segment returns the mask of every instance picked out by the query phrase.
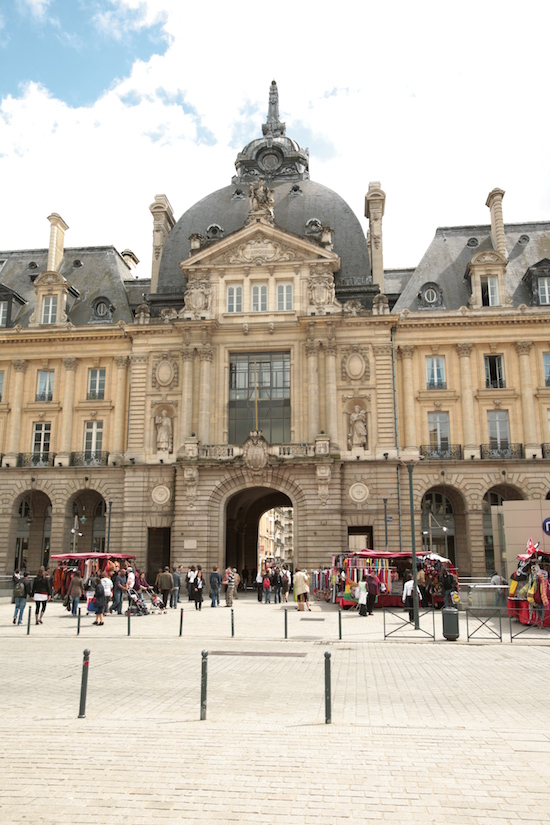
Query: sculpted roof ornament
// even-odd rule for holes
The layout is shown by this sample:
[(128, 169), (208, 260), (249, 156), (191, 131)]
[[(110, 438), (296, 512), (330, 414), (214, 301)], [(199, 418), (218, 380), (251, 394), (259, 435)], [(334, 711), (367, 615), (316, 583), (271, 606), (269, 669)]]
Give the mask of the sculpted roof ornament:
[(270, 87), (268, 109), (267, 122), (262, 125), (262, 132), (264, 136), (278, 137), (285, 135), (287, 125), (279, 120), (279, 101), (277, 83), (273, 80)]

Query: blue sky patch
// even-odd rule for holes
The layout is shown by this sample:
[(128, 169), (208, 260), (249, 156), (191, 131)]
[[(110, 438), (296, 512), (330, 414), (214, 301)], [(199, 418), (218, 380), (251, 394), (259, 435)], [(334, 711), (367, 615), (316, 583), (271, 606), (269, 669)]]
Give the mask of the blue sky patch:
[(147, 27), (142, 22), (139, 12), (119, 8), (108, 0), (20, 0), (4, 5), (0, 14), (0, 98), (20, 95), (23, 88), (28, 82), (36, 82), (46, 87), (51, 94), (73, 107), (90, 105), (116, 82), (129, 74), (136, 60), (148, 61), (153, 54), (163, 54), (169, 45), (160, 21)]

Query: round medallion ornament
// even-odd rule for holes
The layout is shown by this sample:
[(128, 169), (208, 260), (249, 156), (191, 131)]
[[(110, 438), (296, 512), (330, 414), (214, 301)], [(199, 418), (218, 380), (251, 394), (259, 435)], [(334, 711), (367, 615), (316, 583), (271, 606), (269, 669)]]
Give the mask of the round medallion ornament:
[(365, 369), (365, 363), (363, 357), (357, 353), (353, 353), (349, 358), (347, 364), (347, 371), (350, 378), (355, 379), (359, 379), (363, 376)]
[(160, 386), (167, 386), (171, 384), (173, 380), (174, 376), (174, 368), (172, 363), (168, 360), (162, 360), (159, 364), (157, 368), (156, 375), (157, 381)]
[(369, 490), (367, 486), (362, 482), (358, 482), (351, 485), (349, 489), (348, 494), (351, 500), (357, 503), (362, 503), (368, 498), (369, 494)]
[(171, 496), (169, 488), (165, 485), (157, 485), (152, 491), (152, 499), (155, 504), (160, 505), (164, 505), (168, 503)]

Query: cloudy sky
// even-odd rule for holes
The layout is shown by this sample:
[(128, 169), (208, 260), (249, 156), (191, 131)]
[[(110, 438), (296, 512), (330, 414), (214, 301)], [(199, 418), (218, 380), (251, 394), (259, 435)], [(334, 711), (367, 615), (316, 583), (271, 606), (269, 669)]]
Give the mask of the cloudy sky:
[(55, 210), (68, 222), (67, 246), (111, 244), (132, 249), (141, 261), (137, 274), (150, 276), (152, 221), (148, 208), (156, 194), (166, 193), (178, 218), (194, 202), (230, 182), (238, 150), (260, 134), (266, 115), (270, 81), (276, 78), (287, 133), (310, 151), (310, 177), (340, 192), (362, 221), (368, 181), (380, 180), (387, 196), (384, 232), (385, 267), (416, 266), (438, 226), (487, 223), (486, 195), (497, 185), (505, 190), (504, 221), (550, 220), (550, 176), (547, 36), (550, 14), (548, 0), (433, 2), (354, 2), (276, 3), (167, 0), (1, 0), (0, 11), (0, 250), (45, 247), (49, 237), (48, 215)]

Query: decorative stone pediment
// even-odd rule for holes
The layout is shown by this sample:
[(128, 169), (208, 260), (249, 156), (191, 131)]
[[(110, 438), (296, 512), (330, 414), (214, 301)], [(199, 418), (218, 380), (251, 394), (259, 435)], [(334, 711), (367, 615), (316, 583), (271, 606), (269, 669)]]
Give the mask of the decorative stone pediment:
[(270, 263), (285, 261), (293, 261), (297, 259), (297, 252), (279, 243), (266, 238), (260, 233), (256, 237), (238, 246), (238, 248), (225, 254), (225, 262), (229, 264), (254, 264), (259, 265)]
[(36, 288), (47, 286), (68, 286), (68, 283), (64, 277), (57, 272), (53, 271), (46, 271), (39, 275), (34, 282), (35, 289)]

